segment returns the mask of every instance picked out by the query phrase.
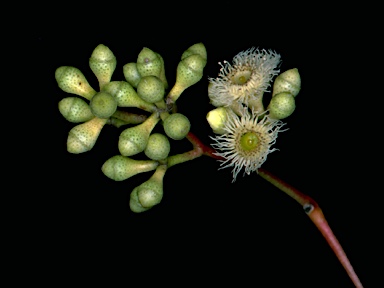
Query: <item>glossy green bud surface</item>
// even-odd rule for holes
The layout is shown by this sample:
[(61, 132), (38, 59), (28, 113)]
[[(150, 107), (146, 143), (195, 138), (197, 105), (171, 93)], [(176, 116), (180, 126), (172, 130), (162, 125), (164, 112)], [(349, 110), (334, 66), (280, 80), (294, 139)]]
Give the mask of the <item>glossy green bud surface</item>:
[(90, 102), (90, 106), (92, 113), (96, 116), (100, 118), (108, 118), (113, 115), (117, 108), (117, 102), (115, 98), (109, 93), (102, 91), (93, 96)]
[(74, 67), (68, 66), (62, 66), (57, 68), (55, 72), (55, 78), (59, 86), (63, 91), (81, 96), (89, 100), (97, 93), (90, 85), (85, 77), (82, 72), (78, 69)]
[(269, 113), (269, 117), (273, 119), (283, 119), (289, 116), (294, 112), (295, 108), (295, 100), (294, 96), (290, 93), (286, 92), (283, 92), (278, 94), (273, 97), (272, 98), (268, 107)]
[(162, 160), (168, 157), (170, 150), (170, 143), (168, 139), (165, 135), (159, 133), (155, 133), (150, 135), (147, 145), (144, 151), (145, 155), (149, 158), (153, 160)]
[(64, 117), (67, 120), (73, 123), (78, 123), (87, 121), (93, 118), (94, 116), (88, 104), (83, 99), (76, 97), (66, 97), (59, 102), (58, 107), (60, 112)]
[(180, 113), (174, 113), (169, 116), (169, 117), (165, 119), (164, 124), (164, 130), (168, 137), (175, 140), (180, 140), (184, 138), (188, 133), (190, 131), (190, 127), (191, 127), (189, 119), (184, 115)]
[(160, 101), (164, 98), (165, 90), (163, 82), (157, 77), (155, 76), (145, 76), (143, 77), (142, 77), (137, 87), (137, 93), (141, 99), (142, 98), (145, 101), (151, 103), (155, 103)]
[(99, 81), (100, 89), (107, 83), (109, 82), (116, 67), (117, 62), (116, 58), (112, 52), (106, 45), (100, 44), (94, 50), (89, 60), (89, 64), (91, 69)]

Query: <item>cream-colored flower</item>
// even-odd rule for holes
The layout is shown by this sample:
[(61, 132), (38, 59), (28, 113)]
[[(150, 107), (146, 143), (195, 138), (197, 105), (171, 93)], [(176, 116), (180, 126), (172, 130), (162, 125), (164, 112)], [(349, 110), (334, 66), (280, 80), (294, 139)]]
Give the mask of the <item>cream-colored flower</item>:
[(252, 110), (250, 113), (248, 108), (244, 108), (241, 113), (240, 117), (233, 112), (228, 114), (224, 129), (226, 134), (210, 137), (216, 142), (211, 146), (217, 151), (216, 155), (220, 156), (225, 159), (221, 161), (221, 169), (229, 167), (233, 167), (233, 182), (235, 181), (238, 174), (243, 167), (246, 170), (243, 172), (249, 174), (256, 170), (265, 162), (267, 155), (277, 149), (271, 147), (276, 141), (279, 132), (286, 131), (280, 129), (286, 124), (281, 121), (270, 119), (266, 113), (258, 114)]
[(222, 106), (230, 106), (234, 101), (238, 101), (252, 107), (252, 103), (260, 103), (264, 92), (267, 92), (273, 77), (279, 73), (280, 55), (271, 50), (260, 50), (254, 47), (239, 53), (233, 58), (232, 65), (227, 61), (219, 62), (221, 68), (217, 78), (209, 78), (208, 94), (212, 105), (217, 107)]

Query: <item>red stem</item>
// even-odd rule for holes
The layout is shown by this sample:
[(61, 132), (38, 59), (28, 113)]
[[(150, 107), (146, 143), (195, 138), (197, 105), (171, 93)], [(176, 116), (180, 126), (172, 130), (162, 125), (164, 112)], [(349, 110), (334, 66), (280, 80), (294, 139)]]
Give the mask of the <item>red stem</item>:
[[(322, 234), (340, 262), (343, 266), (356, 288), (363, 288), (363, 287), (348, 258), (342, 247), (331, 229), (321, 209), (315, 200), (296, 189), (287, 183), (283, 181), (271, 173), (259, 167), (258, 172), (260, 176), (284, 192), (298, 202), (309, 217)], [(214, 154), (215, 150), (210, 147), (203, 144), (195, 135), (190, 132), (187, 137), (188, 139), (193, 145), (195, 149), (199, 149), (205, 155), (215, 159), (221, 160), (223, 158)]]

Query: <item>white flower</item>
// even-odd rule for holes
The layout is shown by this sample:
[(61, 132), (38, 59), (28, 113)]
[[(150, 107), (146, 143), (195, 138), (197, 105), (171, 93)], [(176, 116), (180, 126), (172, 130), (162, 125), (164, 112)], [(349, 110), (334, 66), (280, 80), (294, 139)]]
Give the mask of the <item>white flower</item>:
[(260, 50), (254, 47), (239, 53), (233, 59), (232, 65), (228, 61), (224, 61), (224, 65), (219, 61), (221, 68), (218, 78), (209, 78), (208, 94), (212, 104), (217, 107), (222, 106), (229, 106), (235, 101), (241, 102), (248, 106), (252, 102), (259, 102), (264, 92), (268, 92), (268, 89), (271, 84), (272, 78), (279, 73), (280, 55), (271, 50)]
[(225, 159), (221, 161), (221, 169), (229, 167), (233, 167), (233, 182), (235, 181), (238, 174), (242, 168), (245, 168), (244, 174), (247, 173), (248, 175), (252, 172), (257, 170), (265, 161), (268, 154), (276, 150), (275, 148), (271, 149), (271, 147), (276, 141), (279, 132), (286, 131), (280, 129), (286, 124), (279, 120), (270, 119), (266, 113), (258, 114), (252, 110), (250, 113), (248, 108), (244, 108), (241, 113), (240, 117), (233, 112), (229, 113), (224, 128), (226, 134), (210, 137), (216, 142), (211, 146), (218, 152), (214, 154), (220, 156)]

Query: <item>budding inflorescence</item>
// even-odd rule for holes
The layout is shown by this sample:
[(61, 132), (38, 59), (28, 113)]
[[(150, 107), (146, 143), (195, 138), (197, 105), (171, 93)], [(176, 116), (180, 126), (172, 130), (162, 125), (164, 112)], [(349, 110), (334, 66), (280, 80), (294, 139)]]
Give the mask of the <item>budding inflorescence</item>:
[[(73, 123), (80, 123), (71, 129), (68, 136), (67, 147), (68, 152), (75, 154), (87, 152), (93, 148), (103, 127), (108, 123), (117, 127), (129, 125), (134, 125), (124, 129), (119, 136), (118, 145), (120, 155), (116, 155), (107, 160), (102, 167), (102, 172), (108, 177), (116, 181), (123, 181), (139, 173), (155, 171), (151, 178), (134, 189), (131, 193), (129, 206), (133, 212), (141, 212), (146, 211), (160, 202), (163, 196), (163, 178), (168, 167), (169, 154), (171, 150), (171, 141), (185, 139), (190, 130), (191, 124), (188, 118), (182, 113), (177, 113), (175, 109), (170, 109), (169, 105), (174, 104), (184, 90), (201, 79), (207, 58), (205, 47), (202, 43), (196, 43), (182, 53), (181, 60), (177, 68), (176, 82), (167, 95), (168, 84), (165, 74), (164, 60), (161, 55), (146, 47), (141, 50), (135, 62), (131, 62), (124, 65), (123, 70), (125, 81), (111, 81), (113, 73), (116, 67), (116, 58), (110, 49), (102, 44), (98, 45), (92, 53), (89, 61), (89, 65), (99, 82), (100, 92), (93, 89), (79, 69), (69, 66), (62, 66), (57, 69), (55, 75), (58, 85), (63, 91), (85, 98), (85, 100), (78, 97), (66, 97), (59, 102), (59, 111), (67, 120)], [(193, 159), (188, 153), (172, 155), (172, 165)], [(140, 115), (119, 109), (128, 107), (138, 108), (148, 114)], [(163, 124), (164, 133), (151, 133), (159, 122)], [(145, 154), (149, 160), (142, 160), (131, 158), (140, 153)]]

